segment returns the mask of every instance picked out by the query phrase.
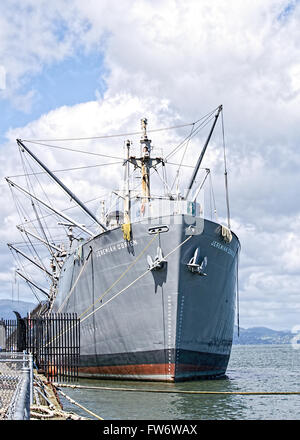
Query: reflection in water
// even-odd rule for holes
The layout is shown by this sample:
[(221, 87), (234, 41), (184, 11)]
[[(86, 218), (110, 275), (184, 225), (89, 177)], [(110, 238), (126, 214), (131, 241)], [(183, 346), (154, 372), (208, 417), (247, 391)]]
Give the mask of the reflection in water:
[[(235, 418), (242, 418), (244, 406), (243, 399), (240, 399), (240, 396), (228, 395), (192, 395), (178, 394), (175, 405), (176, 405), (176, 412), (181, 419), (195, 419), (200, 420), (207, 419), (211, 420), (222, 419), (232, 419), (234, 414)], [(224, 391), (228, 392), (233, 391), (237, 391), (232, 381), (227, 377), (223, 379), (190, 382), (188, 385), (184, 384), (176, 385), (176, 389), (207, 391)]]
[[(136, 392), (101, 391), (73, 389), (66, 389), (65, 392), (71, 397), (107, 420), (181, 420), (262, 419), (300, 419), (300, 396), (262, 396), (175, 394)], [(167, 383), (81, 380), (78, 384), (85, 385), (141, 389), (223, 391), (300, 391), (300, 350), (295, 350), (289, 345), (273, 346), (269, 344), (259, 346), (233, 346), (232, 353), (227, 372), (227, 376), (221, 379), (185, 382), (173, 384)], [(62, 399), (65, 408), (84, 416), (87, 415)]]

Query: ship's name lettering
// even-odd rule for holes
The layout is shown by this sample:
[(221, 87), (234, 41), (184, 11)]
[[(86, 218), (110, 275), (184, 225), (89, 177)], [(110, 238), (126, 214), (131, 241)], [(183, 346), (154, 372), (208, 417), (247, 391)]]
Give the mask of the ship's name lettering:
[(137, 241), (135, 240), (131, 240), (129, 241), (125, 241), (113, 244), (108, 246), (104, 248), (98, 249), (96, 252), (96, 257), (101, 257), (101, 256), (127, 248), (137, 244)]
[(224, 245), (216, 241), (213, 241), (211, 244), (211, 246), (215, 247), (229, 254), (233, 257), (235, 256), (235, 254), (233, 250), (227, 246)]

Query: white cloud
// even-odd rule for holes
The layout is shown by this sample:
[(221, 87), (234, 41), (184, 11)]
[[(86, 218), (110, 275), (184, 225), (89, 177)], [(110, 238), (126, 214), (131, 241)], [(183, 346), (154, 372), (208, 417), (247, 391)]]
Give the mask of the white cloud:
[[(241, 268), (241, 307), (244, 327), (256, 324), (287, 327), (298, 324), (299, 301), (297, 295), (300, 264), (297, 241), (300, 202), (298, 189), (300, 185), (298, 148), (300, 132), (298, 112), (300, 98), (299, 71), (300, 5), (282, 0), (246, 1), (232, 0), (225, 2), (208, 0), (183, 2), (174, 0), (156, 1), (73, 1), (35, 2), (26, 0), (12, 18), (11, 8), (3, 9), (1, 19), (0, 63), (7, 69), (7, 89), (0, 95), (19, 103), (23, 100), (29, 107), (34, 101), (34, 86), (29, 79), (53, 63), (57, 63), (82, 50), (89, 51), (96, 48), (104, 52), (106, 91), (104, 98), (71, 107), (62, 107), (42, 116), (25, 127), (9, 131), (5, 157), (1, 165), (4, 175), (21, 173), (19, 158), (13, 145), (13, 138), (35, 138), (82, 137), (106, 133), (137, 131), (140, 117), (147, 116), (151, 128), (195, 120), (219, 104), (224, 103), (225, 130), (228, 160), (230, 196), (233, 228), (242, 241)], [(83, 199), (88, 199), (119, 182), (118, 166), (109, 172), (104, 169), (90, 173), (59, 175)], [(209, 147), (204, 165), (213, 165), (215, 192), (224, 195), (221, 132), (218, 128)], [(51, 169), (65, 168), (69, 163), (70, 153), (33, 148)], [(124, 154), (119, 138), (106, 142), (72, 143), (72, 147), (101, 152), (112, 151), (118, 156)], [(12, 206), (6, 205), (2, 213), (6, 219), (1, 240), (10, 235), (9, 226), (12, 221)], [(167, 135), (153, 138), (167, 148), (178, 140), (178, 134)], [(204, 140), (200, 138), (191, 145), (191, 153), (186, 158), (186, 163), (192, 163)], [(58, 205), (62, 208), (67, 200), (51, 185), (48, 193), (58, 198)], [(32, 96), (25, 97), (18, 92), (26, 79), (30, 83)], [(84, 156), (72, 154), (72, 166), (81, 166)], [(95, 164), (95, 157), (85, 159), (85, 164)], [(218, 215), (225, 217), (224, 200)], [(221, 197), (217, 197), (217, 204), (221, 205)]]
[(0, 64), (0, 90), (4, 90), (6, 87), (6, 72), (4, 66), (1, 66)]
[[(35, 139), (44, 138), (67, 138), (75, 136), (86, 137), (92, 133), (97, 135), (118, 133), (135, 132), (140, 130), (140, 118), (147, 116), (152, 127), (156, 127), (162, 119), (168, 126), (174, 116), (165, 100), (150, 98), (143, 99), (125, 94), (119, 94), (102, 102), (97, 101), (80, 104), (70, 107), (65, 106), (44, 115), (24, 127), (10, 130), (7, 134), (9, 141), (4, 147), (9, 152), (0, 166), (1, 175), (12, 176), (24, 173), (21, 165), (24, 161), (28, 172), (36, 172), (41, 170), (23, 153), (19, 153), (15, 138)], [(112, 159), (64, 151), (27, 143), (30, 148), (50, 169), (55, 170), (114, 162), (119, 162), (111, 166), (65, 173), (57, 173), (58, 176), (83, 202), (98, 197), (97, 201), (88, 206), (93, 212), (97, 212), (100, 203), (99, 196), (103, 196), (109, 205), (110, 200), (106, 193), (112, 189), (122, 188), (124, 147), (125, 137), (118, 138), (71, 142), (53, 142), (58, 146), (114, 156), (121, 159)], [(30, 199), (26, 199), (17, 190), (13, 192), (20, 202), (19, 213), (15, 208), (8, 188), (1, 186), (3, 204), (0, 240), (3, 244), (3, 254), (8, 255), (3, 243), (20, 241), (20, 234), (13, 226), (35, 218), (34, 213), (30, 205)], [(46, 176), (39, 174), (38, 179), (32, 178), (33, 185), (31, 190), (38, 197), (45, 201), (49, 198), (51, 202), (55, 201), (55, 207), (60, 210), (73, 206), (68, 197)], [(78, 221), (87, 225), (91, 222), (87, 216), (83, 216), (80, 209), (66, 210), (66, 214)], [(55, 239), (57, 233), (57, 220), (47, 216), (47, 226)], [(154, 140), (170, 140), (170, 134), (160, 133), (153, 136), (154, 145), (161, 145)], [(26, 180), (22, 177), (11, 177), (11, 180), (26, 188)], [(135, 136), (134, 147), (139, 149), (139, 137)], [(42, 208), (38, 215), (43, 216), (48, 214), (47, 209)], [(10, 293), (10, 282), (4, 289)], [(40, 182), (46, 191), (41, 191)], [(7, 260), (4, 265), (9, 266)], [(31, 223), (26, 227), (32, 227)]]
[(26, 109), (30, 109), (36, 90), (27, 90), (30, 80), (50, 65), (57, 63), (73, 55), (76, 49), (80, 46), (81, 36), (87, 25), (71, 6), (69, 0), (57, 0), (50, 3), (44, 0), (37, 2), (30, 0), (25, 0), (21, 2), (11, 0), (0, 3), (0, 62), (6, 73), (6, 87), (1, 93), (0, 98), (10, 100), (15, 107), (22, 110), (21, 100), (26, 100)]

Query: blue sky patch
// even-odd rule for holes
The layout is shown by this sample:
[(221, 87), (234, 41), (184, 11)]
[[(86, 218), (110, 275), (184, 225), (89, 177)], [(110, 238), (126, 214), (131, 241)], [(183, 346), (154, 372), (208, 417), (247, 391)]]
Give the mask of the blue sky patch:
[(1, 114), (0, 123), (0, 142), (5, 141), (5, 133), (8, 129), (22, 126), (40, 117), (41, 115), (64, 105), (72, 106), (79, 103), (91, 101), (95, 99), (96, 89), (101, 97), (107, 88), (103, 77), (106, 72), (103, 63), (103, 56), (97, 52), (92, 52), (87, 55), (83, 54), (74, 56), (66, 59), (62, 62), (53, 65), (49, 67), (44, 67), (40, 74), (23, 78), (23, 82), (24, 86), (18, 90), (19, 95), (25, 95), (31, 91), (33, 92), (32, 103), (30, 110), (15, 108), (13, 104), (7, 100), (0, 100), (0, 110)]
[(283, 21), (287, 19), (292, 13), (294, 11), (295, 7), (299, 0), (291, 0), (293, 1), (289, 1), (287, 5), (277, 17), (279, 21)]

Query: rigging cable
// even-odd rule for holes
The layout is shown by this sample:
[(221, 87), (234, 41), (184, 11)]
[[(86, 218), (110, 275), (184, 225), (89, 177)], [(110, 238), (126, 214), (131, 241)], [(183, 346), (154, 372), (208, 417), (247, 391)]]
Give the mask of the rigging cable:
[[(187, 141), (188, 141), (197, 134), (200, 129), (205, 127), (210, 121), (212, 114), (216, 111), (217, 108), (205, 115), (203, 117), (192, 123), (179, 126), (169, 127), (172, 128), (177, 128), (192, 125), (193, 127), (192, 132), (197, 123), (203, 120), (203, 121), (195, 130), (193, 136), (189, 135), (166, 157), (168, 158), (173, 155), (183, 147)], [(118, 159), (122, 160), (122, 158), (118, 157), (105, 155), (97, 153), (88, 152), (81, 150), (73, 149), (47, 144), (32, 140), (22, 140), (25, 142), (29, 142), (33, 143), (37, 145), (47, 146), (51, 148), (56, 148), (69, 151), (82, 153)], [(94, 137), (90, 138), (77, 138), (63, 139), (66, 140), (73, 140), (92, 139), (96, 139), (101, 137)], [(158, 129), (156, 130), (149, 130), (149, 132), (165, 130), (166, 129)], [(59, 139), (54, 140), (59, 142)], [(140, 132), (136, 133), (140, 135)], [(135, 186), (138, 187), (138, 185)], [(117, 135), (112, 135), (115, 136)], [(111, 136), (106, 136), (109, 137)], [(154, 170), (152, 173), (153, 174)]]
[(224, 129), (223, 110), (223, 108), (221, 113), (222, 129), (223, 144), (224, 160), (224, 171), (225, 185), (226, 197), (227, 215), (228, 227), (229, 231), (231, 229), (230, 220), (230, 215), (229, 200), (228, 181), (228, 177), (226, 159), (225, 139)]
[[(19, 256), (17, 253), (16, 255), (13, 253), (11, 248), (9, 248), (10, 251), (12, 255), (14, 260), (17, 262), (18, 266), (22, 266), (21, 267), (26, 276), (30, 279), (30, 276), (29, 278), (28, 274), (19, 258)], [(39, 303), (40, 305), (41, 301), (35, 292), (32, 285), (28, 282), (25, 283), (30, 287), (30, 288), (33, 294)]]
[[(137, 258), (125, 271), (111, 287), (104, 292), (104, 294), (93, 304), (79, 316), (82, 322), (92, 315), (122, 293), (142, 278), (148, 273), (151, 272), (149, 268), (143, 273), (134, 280), (128, 285), (115, 294), (104, 303), (99, 306), (86, 316), (87, 311), (93, 307), (97, 302), (105, 296), (108, 292), (128, 271), (137, 261), (142, 255), (156, 237), (159, 237), (159, 233), (156, 233), (153, 238), (144, 249)], [(190, 235), (171, 251), (163, 258), (166, 259), (179, 248), (182, 246), (194, 236)]]
[[(57, 146), (49, 144), (42, 143), (34, 141), (30, 141), (30, 143), (32, 143), (39, 146), (47, 146), (47, 147), (59, 149), (68, 151), (80, 153), (97, 156), (110, 158), (115, 159), (122, 160), (122, 158), (120, 157), (113, 156), (90, 152), (82, 150), (74, 149), (65, 147)], [(22, 141), (24, 142), (28, 142), (29, 141)]]
[[(47, 200), (50, 207), (52, 207), (52, 204), (48, 196), (40, 182), (37, 176), (35, 174), (35, 177), (39, 185)], [(33, 169), (26, 154), (25, 155), (25, 160), (27, 161), (28, 165), (32, 172), (33, 172)], [(43, 232), (43, 234), (49, 245), (49, 243), (48, 239), (43, 229), (42, 223), (40, 222), (39, 222)], [(48, 228), (48, 226), (46, 222), (44, 222), (44, 223), (47, 228), (48, 233), (50, 237), (51, 241), (53, 241), (53, 237), (52, 237), (50, 232)], [(42, 213), (40, 205), (38, 203), (39, 212), (40, 210), (40, 214), (42, 217)], [(66, 235), (67, 233), (67, 231), (65, 227), (63, 225), (63, 230), (64, 228)], [(35, 213), (38, 220), (38, 216), (36, 212), (36, 210)], [(36, 197), (36, 195), (33, 190), (33, 193)], [(33, 201), (32, 204), (33, 206)]]
[[(72, 138), (45, 140), (23, 140), (23, 142), (30, 142), (42, 146), (47, 146), (51, 148), (56, 148), (69, 151), (82, 153), (100, 156), (119, 159), (122, 160), (122, 158), (118, 157), (105, 155), (98, 153), (89, 152), (81, 150), (74, 149), (51, 145), (52, 144), (46, 144), (39, 141), (45, 142), (50, 141), (61, 141), (80, 140), (95, 139), (129, 135), (136, 134), (141, 134), (141, 132), (136, 132), (134, 133), (130, 133), (114, 135), (97, 136), (93, 137), (83, 138)], [(192, 123), (175, 126), (159, 129), (147, 130), (150, 132), (160, 131), (170, 129), (180, 128), (181, 127), (192, 126), (192, 132), (197, 122), (204, 121), (196, 128), (194, 135), (196, 135), (200, 129), (207, 125), (211, 121), (209, 119), (218, 107), (213, 110), (202, 117), (196, 121)], [(193, 136), (190, 135), (180, 143), (166, 158), (173, 156), (183, 145), (184, 147), (185, 142), (190, 140)]]
[[(156, 172), (159, 178), (163, 184), (165, 189), (165, 191), (167, 194), (169, 189), (169, 194), (171, 194), (172, 188), (170, 188), (167, 182), (164, 178), (165, 177), (161, 177), (158, 171), (155, 166), (154, 170), (156, 171)], [(164, 166), (163, 169), (165, 168)]]
[[(167, 162), (168, 164), (167, 159), (171, 157), (175, 154), (182, 148), (184, 147), (186, 143), (188, 144), (190, 140), (198, 134), (200, 130), (210, 123), (213, 118), (212, 116), (219, 107), (218, 107), (204, 117), (197, 121), (196, 122), (195, 124), (201, 120), (204, 119), (200, 125), (194, 130), (194, 126), (193, 126), (190, 134), (172, 150), (166, 157), (166, 164)], [(151, 175), (155, 172), (153, 171), (152, 170)], [(162, 165), (161, 162), (158, 166)], [(174, 181), (175, 182), (176, 178), (176, 176)], [(172, 188), (174, 184), (174, 183), (173, 183)]]
[[(27, 241), (23, 241), (23, 243), (27, 248), (33, 259), (36, 261), (36, 256), (41, 266), (45, 271), (43, 274), (48, 283), (48, 277), (49, 276), (45, 275), (46, 270), (45, 265), (43, 261), (39, 255), (35, 247), (31, 241), (27, 234), (26, 235), (28, 240), (31, 246), (31, 248)], [(23, 206), (19, 202), (17, 197), (14, 193), (10, 185), (9, 186), (10, 190), (20, 219), (21, 220), (23, 215), (26, 221), (27, 214)], [(18, 253), (14, 254), (10, 248), (9, 248), (15, 260), (22, 269), (26, 276), (30, 280), (30, 278), (25, 268), (28, 266), (33, 267), (31, 262), (26, 265), (23, 264)], [(41, 301), (35, 292), (31, 283), (25, 280), (30, 289), (40, 304)], [(20, 211), (24, 211), (23, 213)], [(21, 235), (23, 238), (22, 234)]]
[[(52, 251), (49, 245), (49, 241), (47, 236), (43, 225), (39, 215), (36, 208), (35, 204), (32, 198), (31, 199), (31, 204), (35, 214), (37, 220), (43, 235), (48, 245), (50, 252), (50, 253), (53, 257), (53, 255)], [(35, 176), (36, 179), (38, 183), (50, 205), (51, 207), (51, 203), (47, 195), (39, 181), (39, 179)], [(51, 241), (53, 242), (53, 238), (50, 231), (47, 226), (47, 223), (45, 222)], [(31, 185), (31, 189), (28, 184), (28, 191), (32, 191), (34, 195), (36, 195), (33, 188), (33, 185)], [(33, 170), (25, 154), (24, 158), (27, 162), (30, 169), (31, 169), (32, 172)], [(31, 184), (28, 174), (28, 172), (26, 178)], [(40, 213), (41, 216), (42, 214), (41, 209), (39, 205), (38, 206)]]
[[(27, 214), (24, 208), (22, 207), (12, 189), (10, 185), (9, 187), (11, 191), (12, 197), (14, 201), (16, 207), (20, 220), (22, 219), (21, 211), (24, 211), (23, 215), (25, 219), (24, 212), (26, 216)], [(33, 259), (35, 259), (35, 257), (32, 251), (32, 250), (26, 241), (24, 243), (26, 246), (31, 255), (32, 255)], [(33, 248), (41, 264), (44, 268), (45, 270), (45, 267), (43, 263), (38, 255), (36, 251), (33, 246)], [(22, 237), (22, 234), (21, 235)]]
[(24, 235), (26, 235), (28, 240), (32, 247), (36, 256), (42, 267), (46, 270), (46, 268), (36, 249), (31, 240), (27, 234)]
[[(146, 250), (154, 240), (155, 238), (159, 237), (159, 233), (156, 233), (152, 239), (148, 243), (138, 256), (127, 268), (115, 282), (89, 307), (83, 312), (81, 314), (79, 317), (81, 323), (91, 316), (95, 314), (99, 310), (125, 291), (151, 271), (149, 267), (144, 273), (143, 273), (136, 278), (130, 283), (125, 287), (115, 294), (105, 302), (92, 311), (87, 315), (85, 314), (94, 307), (96, 303), (101, 302), (104, 296), (117, 284), (119, 280), (123, 278), (125, 275), (131, 268), (139, 260)], [(166, 259), (178, 249), (184, 245), (188, 241), (194, 236), (190, 235), (173, 249), (163, 258)], [(54, 337), (47, 345), (51, 344), (54, 341), (59, 337), (72, 330), (76, 324), (72, 325), (59, 335)]]
[(209, 176), (210, 182), (211, 192), (214, 208), (214, 213), (218, 224), (219, 222), (220, 224), (218, 217), (217, 212), (215, 199), (213, 187), (212, 180), (211, 172), (210, 171)]
[[(32, 141), (44, 142), (61, 141), (86, 140), (101, 139), (117, 137), (121, 137), (144, 134), (141, 130), (137, 132), (125, 133), (120, 134), (108, 135), (104, 135), (88, 137), (69, 138), (57, 139), (43, 139), (33, 140), (29, 139), (25, 140), (21, 140), (24, 142), (34, 142)], [(209, 113), (205, 115), (196, 121), (191, 123), (182, 124), (180, 125), (161, 128), (148, 130), (148, 132), (156, 132), (168, 130), (181, 128), (189, 126), (197, 123), (206, 117)], [(212, 111), (213, 113), (218, 107)]]
[(239, 262), (239, 257), (240, 247), (238, 248), (237, 257), (237, 261), (236, 278), (237, 298), (237, 318), (238, 334), (238, 338), (240, 335), (240, 322), (239, 299), (239, 274), (238, 270)]
[[(24, 157), (21, 153), (21, 148), (20, 146), (19, 151), (26, 179), (28, 192), (30, 192), (34, 195), (36, 196), (36, 194), (30, 180), (28, 176), (28, 173), (25, 165), (25, 161), (32, 172), (33, 170), (25, 154)], [(45, 228), (39, 218), (39, 216), (33, 200), (31, 196), (30, 198), (32, 207), (45, 240), (49, 243), (48, 239), (45, 232)], [(40, 183), (37, 177), (36, 178), (36, 179), (45, 196), (48, 201), (51, 207), (51, 203), (48, 197)], [(38, 204), (38, 208), (41, 216), (42, 216), (41, 208)], [(53, 239), (49, 230), (48, 231), (51, 240), (53, 241)], [(45, 225), (48, 230), (46, 222), (45, 224)]]
[[(192, 125), (194, 127), (198, 123), (203, 120), (204, 120), (197, 128), (193, 136), (188, 135), (167, 157), (168, 158), (175, 154), (177, 150), (184, 146), (185, 142), (188, 141), (197, 134), (200, 129), (205, 127), (210, 121), (211, 116), (216, 110), (218, 107), (212, 111), (198, 120), (192, 123), (161, 129), (148, 130), (148, 132), (159, 131), (166, 130), (167, 129), (183, 127)], [(89, 152), (81, 150), (46, 144), (42, 142), (31, 140), (23, 140), (23, 142), (30, 142), (40, 146), (46, 146), (51, 148), (55, 148), (69, 151), (98, 156), (112, 158), (116, 159), (123, 160), (121, 157), (111, 156), (98, 153)], [(101, 135), (100, 137), (80, 138), (59, 139), (49, 140), (44, 140), (47, 141), (74, 140), (95, 139), (102, 138)], [(113, 135), (103, 136), (104, 138), (106, 137), (125, 136), (125, 133), (121, 135)], [(134, 134), (141, 134), (141, 132), (137, 132)], [(126, 135), (129, 135), (133, 133), (127, 133)]]
[[(52, 257), (54, 258), (58, 265), (59, 268), (60, 266), (58, 260), (55, 254), (50, 245), (50, 243), (43, 228), (40, 218), (36, 210), (34, 202), (32, 200), (32, 206), (36, 215), (37, 220), (39, 224), (45, 239), (46, 240), (48, 249)], [(47, 229), (49, 233), (51, 240), (52, 243), (56, 242), (54, 241), (49, 229), (47, 225)], [(29, 235), (27, 234), (26, 234), (27, 236)]]
[[(97, 197), (84, 202), (86, 204), (102, 198), (108, 195), (110, 193), (106, 193)], [(24, 223), (21, 223), (17, 226), (24, 226), (24, 225), (29, 223), (33, 223), (38, 220), (35, 219), (31, 220), (31, 218)], [(61, 212), (65, 212), (65, 211), (73, 209), (77, 207), (77, 205), (75, 204), (67, 208), (62, 209)], [(41, 219), (44, 219), (50, 216), (53, 216), (57, 214), (53, 213), (48, 213), (41, 217)], [(61, 227), (52, 227), (53, 230), (54, 229), (61, 229)], [(48, 229), (50, 229), (51, 227), (48, 226)]]
[[(204, 119), (204, 120), (193, 132), (194, 126), (190, 134), (173, 149), (170, 154), (166, 156), (166, 164), (167, 162), (168, 164), (167, 159), (172, 156), (182, 148), (185, 146), (186, 142), (189, 142), (191, 138), (192, 138), (203, 128), (210, 123), (213, 118), (212, 117), (213, 113), (220, 107), (218, 107), (205, 116), (194, 123), (195, 124)], [(158, 174), (158, 169), (153, 169), (151, 172), (150, 176), (154, 175), (155, 170)], [(133, 191), (140, 185), (138, 184), (131, 190)], [(162, 163), (158, 163), (157, 167), (162, 166)], [(117, 200), (115, 200), (115, 203), (117, 203)], [(187, 165), (183, 165), (181, 166), (185, 166)], [(118, 198), (120, 197), (119, 195)]]
[[(51, 170), (52, 173), (56, 173), (61, 172), (78, 170), (91, 168), (100, 167), (104, 166), (109, 165), (123, 164), (123, 161), (119, 161), (117, 162), (113, 162), (109, 163), (99, 164), (94, 165), (77, 167), (61, 169), (57, 170)], [(40, 171), (40, 172), (27, 173), (27, 177), (28, 176), (44, 174), (48, 174), (44, 171)], [(16, 175), (8, 176), (6, 177), (12, 178), (21, 177), (25, 177), (26, 175), (24, 174), (20, 174)], [(5, 185), (7, 184), (2, 184)]]
[(166, 157), (167, 160), (170, 156), (171, 157), (184, 146), (186, 142), (193, 138), (198, 132), (211, 122), (212, 119), (213, 121), (213, 113), (216, 111), (214, 110), (208, 117), (195, 129), (192, 135), (190, 134), (173, 149)]
[(190, 135), (186, 143), (186, 144), (181, 160), (175, 175), (173, 183), (171, 187), (171, 192), (173, 188), (175, 183), (176, 179), (179, 179), (179, 175), (180, 169), (182, 165), (182, 163), (184, 159), (190, 139), (195, 127), (194, 124), (193, 124)]

